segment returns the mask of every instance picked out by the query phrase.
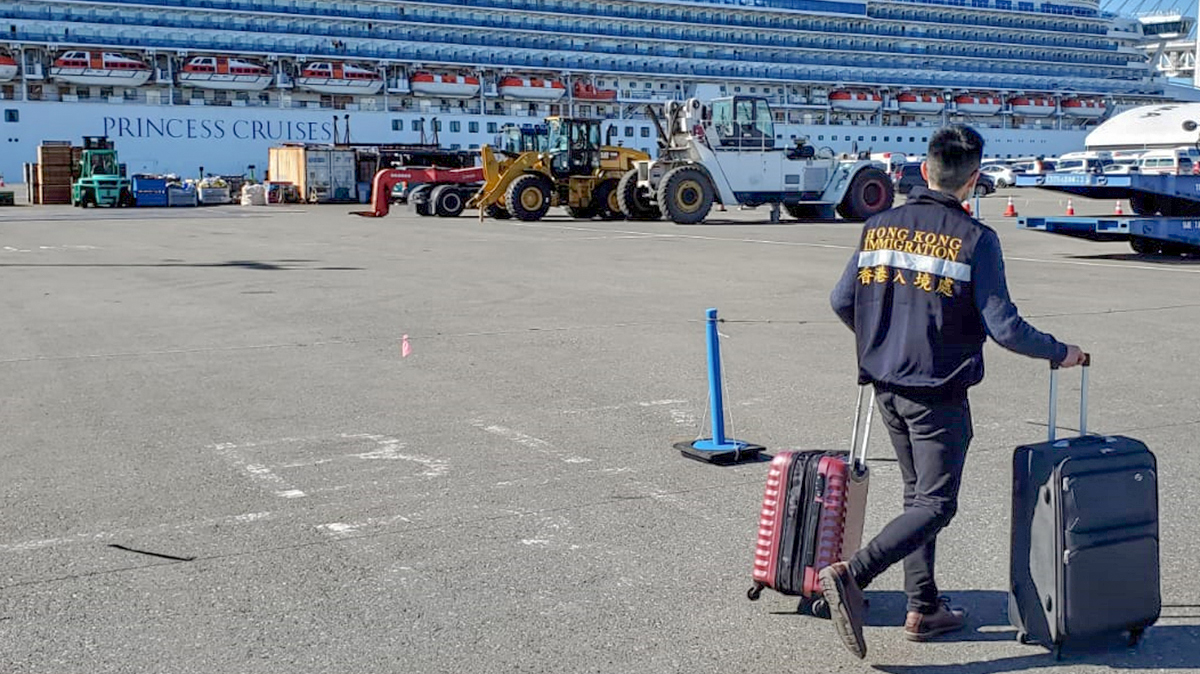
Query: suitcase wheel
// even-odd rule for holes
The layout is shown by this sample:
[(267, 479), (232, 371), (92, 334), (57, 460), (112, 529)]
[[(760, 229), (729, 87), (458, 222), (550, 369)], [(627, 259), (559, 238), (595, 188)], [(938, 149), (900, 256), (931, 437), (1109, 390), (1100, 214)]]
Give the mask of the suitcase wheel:
[(797, 608), (797, 613), (825, 619), (830, 619), (830, 611), (827, 601), (821, 597), (812, 599), (805, 598), (801, 600)]
[(831, 615), (828, 603), (824, 598), (813, 600), (809, 607), (810, 612), (813, 616), (825, 619), (830, 619)]
[(747, 595), (748, 599), (752, 601), (756, 601), (760, 598), (764, 585), (760, 583), (755, 583), (755, 585), (748, 590)]

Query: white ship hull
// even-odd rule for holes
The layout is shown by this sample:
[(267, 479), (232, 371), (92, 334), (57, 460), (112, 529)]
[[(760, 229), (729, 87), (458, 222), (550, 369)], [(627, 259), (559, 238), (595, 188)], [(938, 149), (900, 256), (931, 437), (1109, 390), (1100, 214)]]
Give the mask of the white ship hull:
[(150, 78), (151, 70), (117, 70), (82, 68), (52, 67), (50, 71), (51, 77), (59, 81), (82, 86), (101, 86), (138, 87), (144, 85)]
[(181, 73), (179, 77), (180, 85), (213, 90), (238, 91), (262, 91), (271, 85), (273, 78), (269, 75), (236, 75), (209, 73)]
[[(285, 109), (265, 107), (172, 106), (137, 103), (4, 101), (4, 109), (16, 109), (19, 121), (5, 125), (14, 140), (0, 155), (0, 175), (20, 176), (22, 163), (37, 161), (37, 146), (42, 140), (62, 138), (64, 128), (72, 130), (72, 136), (109, 136), (130, 173), (175, 173), (191, 177), (202, 164), (208, 173), (241, 174), (252, 164), (261, 180), (271, 146), (286, 142), (333, 143), (333, 109)], [(903, 126), (796, 124), (777, 123), (775, 132), (785, 138), (806, 136), (813, 145), (848, 153), (856, 143), (861, 148), (871, 145), (877, 150), (923, 155), (935, 126)], [(1055, 155), (1084, 149), (1087, 130), (1002, 129), (979, 127), (987, 142), (988, 156)], [(423, 114), (418, 112), (348, 111), (352, 141), (364, 143), (420, 143), (420, 132), (412, 130)], [(464, 149), (492, 142), (494, 134), (486, 132), (489, 124), (529, 124), (531, 116), (451, 114), (440, 117), (444, 130), (438, 135), (442, 146), (459, 145)], [(653, 153), (654, 126), (649, 120), (615, 120), (605, 122), (604, 133), (610, 125), (618, 128), (617, 138), (637, 139), (625, 145)], [(450, 131), (453, 120), (459, 120), (458, 132)], [(344, 137), (345, 127), (339, 124), (338, 135)]]
[(0, 65), (0, 82), (8, 82), (14, 80), (18, 73), (18, 67), (15, 65), (10, 65), (6, 64), (4, 65)]
[(302, 77), (297, 79), (297, 84), (300, 88), (318, 93), (337, 95), (375, 95), (383, 88), (383, 80), (352, 80), (329, 78)]

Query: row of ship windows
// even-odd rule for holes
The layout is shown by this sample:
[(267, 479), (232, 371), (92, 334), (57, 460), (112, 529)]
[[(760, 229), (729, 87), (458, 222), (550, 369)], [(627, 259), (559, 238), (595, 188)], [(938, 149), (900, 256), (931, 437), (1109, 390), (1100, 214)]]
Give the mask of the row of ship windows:
[[(814, 54), (802, 61), (803, 66), (824, 65), (844, 67), (840, 69), (815, 67), (787, 68), (772, 64), (736, 65), (714, 60), (710, 63), (663, 58), (599, 58), (594, 54), (509, 49), (499, 53), (493, 50), (420, 48), (393, 41), (384, 48), (371, 45), (346, 45), (336, 48), (327, 44), (295, 40), (248, 40), (246, 36), (204, 35), (193, 32), (158, 38), (119, 35), (84, 28), (70, 34), (71, 42), (80, 45), (94, 44), (109, 47), (173, 49), (232, 50), (338, 58), (391, 59), (457, 64), (461, 66), (619, 72), (691, 77), (742, 78), (833, 83), (868, 78), (882, 85), (965, 86), (980, 88), (1072, 88), (1084, 91), (1106, 91), (1116, 93), (1146, 93), (1135, 72), (1110, 69), (1115, 79), (1064, 77), (1060, 69), (1043, 69), (1049, 76), (1036, 79), (1013, 77), (1012, 72), (1038, 75), (1034, 68), (1025, 66), (1003, 69), (998, 64), (984, 60), (952, 69), (930, 62), (923, 63), (894, 59), (887, 63), (888, 68), (870, 67), (870, 62)], [(26, 24), (10, 35), (14, 42), (56, 42), (62, 38), (62, 28)], [(1094, 74), (1096, 67), (1088, 73), (1073, 72), (1077, 75)]]
[[(449, 130), (452, 134), (462, 132), (462, 121), (449, 121)], [(414, 132), (422, 132), (423, 120), (410, 120), (409, 129)], [(486, 134), (496, 134), (499, 130), (499, 122), (486, 122)], [(395, 118), (392, 122), (392, 131), (404, 132), (404, 120)], [(480, 123), (476, 121), (468, 121), (467, 126), (468, 133), (478, 133), (480, 129)], [(624, 136), (632, 138), (635, 134), (635, 127), (626, 125), (623, 129)], [(642, 127), (639, 135), (643, 138), (650, 138), (650, 127)], [(442, 121), (436, 119), (432, 121), (434, 130), (442, 131)]]
[[(1081, 33), (1104, 35), (1107, 31), (1101, 26), (1084, 22), (1067, 22), (1020, 15), (1014, 16), (980, 14), (958, 15), (942, 10), (879, 6), (871, 8), (869, 19), (837, 19), (761, 13), (712, 12), (676, 7), (648, 7), (642, 3), (589, 3), (564, 0), (545, 2), (538, 0), (431, 0), (428, 4), (531, 11), (548, 11), (558, 15), (550, 20), (560, 20), (562, 14), (594, 16), (608, 21), (617, 18), (767, 29), (849, 32), (894, 36), (906, 34), (905, 27), (921, 22), (962, 26), (988, 26), (1009, 29), (1047, 31), (1061, 34), (1053, 36), (1032, 35), (1008, 36), (1014, 42), (1113, 50), (1115, 46), (1096, 39), (1078, 37)], [(231, 0), (215, 4), (212, 8), (269, 13), (273, 16), (290, 15), (299, 17), (313, 14), (348, 19), (394, 21), (409, 16), (415, 10), (398, 4), (381, 5), (368, 12), (364, 7), (306, 6), (292, 2), (267, 0)], [(149, 2), (145, 0), (121, 0), (113, 4), (157, 5), (192, 9), (211, 6), (189, 0)], [(893, 19), (903, 23), (895, 25), (881, 25), (877, 19)], [(988, 0), (972, 0), (975, 7), (986, 6)], [(414, 12), (419, 15), (430, 10), (418, 6)], [(979, 35), (964, 35), (962, 39), (979, 39)], [(997, 6), (1012, 3), (1007, 0), (996, 0)], [(226, 23), (239, 17), (219, 17)], [(850, 14), (865, 17), (864, 12), (857, 11)]]
[[(650, 27), (597, 22), (566, 22), (551, 20), (498, 17), (478, 14), (446, 16), (434, 11), (425, 11), (414, 14), (414, 19), (433, 24), (484, 26), (504, 30), (534, 30), (555, 33), (567, 33), (603, 37), (608, 35), (666, 41), (683, 41), (689, 43), (723, 43), (785, 48), (815, 48), (900, 53), (967, 56), (1000, 56), (1036, 60), (1107, 65), (1120, 65), (1128, 61), (1128, 57), (1113, 53), (1074, 53), (1061, 50), (1069, 40), (1056, 36), (1038, 42), (1057, 49), (1032, 51), (1015, 45), (1012, 36), (993, 33), (966, 36), (950, 30), (937, 29), (909, 35), (905, 26), (898, 27), (897, 36), (912, 37), (913, 44), (900, 44), (893, 40), (855, 37), (853, 27), (842, 22), (828, 22), (828, 30), (838, 36), (754, 33), (673, 27)], [(965, 40), (969, 38), (976, 41), (971, 44), (944, 44), (927, 40)], [(989, 48), (985, 54), (977, 42), (1006, 46), (1010, 48)], [(388, 36), (397, 35), (394, 29)]]
[[(832, 33), (839, 37), (797, 35), (793, 32), (775, 34), (758, 32), (745, 34), (730, 30), (715, 30), (686, 27), (615, 23), (610, 20), (565, 22), (555, 17), (498, 16), (480, 13), (447, 12), (428, 8), (419, 8), (405, 16), (410, 21), (458, 26), (469, 25), (495, 30), (545, 31), (550, 33), (642, 38), (654, 40), (743, 44), (791, 48), (824, 48), (971, 56), (975, 54), (971, 45), (930, 44), (898, 45), (894, 41), (854, 37), (855, 33), (877, 33), (882, 31), (861, 30), (860, 22), (828, 19), (811, 20), (812, 26), (798, 29)], [(145, 12), (109, 11), (95, 9), (51, 6), (44, 3), (27, 3), (0, 11), (0, 16), (42, 20), (190, 28), (223, 28), (258, 32), (287, 33), (352, 38), (403, 38), (413, 27), (396, 21), (380, 25), (356, 22), (329, 23), (303, 25), (293, 19), (265, 19), (252, 21), (240, 16), (230, 17), (176, 12), (168, 16)], [(966, 40), (1001, 45), (1022, 43), (1056, 47), (1057, 51), (1012, 55), (1043, 60), (1118, 65), (1127, 59), (1117, 54), (1074, 54), (1061, 52), (1062, 46), (1078, 47), (1073, 40), (1060, 35), (1040, 36), (933, 28), (922, 30), (916, 27), (910, 35), (907, 25), (897, 25), (884, 32), (887, 36), (912, 38), (916, 40)]]
[[(798, 15), (786, 15), (763, 13), (743, 13), (709, 12), (683, 7), (647, 7), (640, 3), (589, 3), (576, 0), (560, 0), (553, 2), (538, 0), (424, 0), (429, 3), (462, 6), (593, 15), (597, 16), (631, 18), (767, 28), (801, 29), (812, 19)], [(1105, 35), (1107, 30), (1096, 22), (1075, 21), (1018, 14), (993, 14), (978, 12), (948, 12), (938, 6), (929, 8), (872, 6), (865, 13), (872, 19), (883, 18), (968, 26), (987, 26), (1068, 33), (1074, 35), (1084, 34)], [(854, 11), (852, 15), (862, 15), (863, 11)], [(968, 5), (964, 1), (960, 6), (966, 9)]]
[[(765, 55), (771, 63), (779, 63), (854, 66), (869, 66), (871, 57), (866, 54), (845, 55), (841, 51), (817, 54), (789, 51), (766, 55), (761, 52), (745, 53), (738, 49), (651, 44), (622, 45), (616, 42), (585, 42), (568, 38), (499, 34), (490, 31), (420, 29), (403, 32), (403, 38), (420, 42), (559, 50), (620, 55), (641, 55), (677, 58), (712, 59), (755, 62), (763, 62)], [(1006, 61), (1001, 49), (974, 50), (973, 55), (993, 58), (954, 63), (953, 69), (960, 72), (999, 73), (1054, 76), (1062, 74), (1062, 67)], [(889, 63), (893, 67), (945, 70), (945, 65), (919, 60), (919, 56), (948, 56), (943, 51), (971, 53), (968, 49), (955, 49), (938, 47), (931, 52), (913, 54), (914, 58), (896, 58)], [(1125, 67), (1087, 66), (1089, 76), (1105, 78), (1120, 78), (1129, 74)], [(22, 14), (25, 10), (20, 7), (0, 10), (0, 14)], [(212, 19), (207, 29), (217, 30), (227, 27)], [(279, 32), (268, 26), (257, 26), (261, 32)], [(349, 53), (349, 47), (338, 43), (337, 51)], [(338, 35), (338, 30), (329, 30), (327, 34)], [(368, 45), (362, 45), (354, 51), (361, 51)], [(17, 26), (13, 25), (10, 32), (15, 33)], [(82, 37), (76, 29), (75, 38)]]
[[(786, 10), (791, 11), (860, 14), (864, 11), (865, 2), (839, 2), (835, 0), (689, 0), (684, 6), (713, 5), (752, 11)], [(1045, 2), (1038, 4), (1025, 0), (897, 0), (903, 2), (921, 5), (983, 8), (1030, 13), (1051, 14), (1060, 17), (1096, 18), (1099, 13), (1094, 9), (1072, 5), (1062, 5)], [(388, 4), (377, 2), (317, 2), (310, 0), (281, 0), (269, 4), (274, 9), (289, 9), (321, 15), (343, 15), (354, 13), (369, 16), (380, 16), (388, 11)], [(116, 0), (126, 2), (147, 2), (164, 6), (191, 6), (212, 9), (242, 9), (266, 4), (261, 0)], [(569, 4), (559, 0), (525, 0), (526, 4), (546, 9), (557, 9)], [(672, 11), (669, 7), (660, 5), (649, 8), (656, 13)], [(474, 0), (459, 0), (457, 4), (473, 4)]]

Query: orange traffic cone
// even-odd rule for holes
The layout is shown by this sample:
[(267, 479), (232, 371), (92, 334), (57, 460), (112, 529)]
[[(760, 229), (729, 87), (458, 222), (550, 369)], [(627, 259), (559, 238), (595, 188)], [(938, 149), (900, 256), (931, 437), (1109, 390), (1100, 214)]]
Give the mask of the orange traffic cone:
[(1005, 217), (1016, 217), (1018, 214), (1015, 208), (1013, 200), (1009, 195), (1006, 209), (1003, 215)]
[(1068, 199), (1068, 202), (1066, 212), (1066, 216), (1072, 216), (1076, 214), (1073, 207), (1073, 203), (1071, 199)]
[(1121, 201), (1117, 199), (1114, 215), (1124, 215), (1121, 205)]
[(969, 201), (963, 201), (962, 206), (965, 212), (969, 215), (973, 215), (971, 207)]

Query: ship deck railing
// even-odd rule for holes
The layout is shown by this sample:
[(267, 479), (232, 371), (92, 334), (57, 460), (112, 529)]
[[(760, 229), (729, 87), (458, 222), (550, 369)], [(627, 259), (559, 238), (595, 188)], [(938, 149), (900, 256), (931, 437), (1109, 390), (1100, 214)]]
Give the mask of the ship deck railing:
[[(118, 3), (144, 8), (148, 5), (174, 9), (214, 9), (227, 11), (264, 13), (274, 17), (286, 16), (322, 18), (331, 17), (377, 22), (410, 21), (409, 16), (430, 12), (439, 5), (477, 9), (501, 9), (530, 12), (554, 11), (560, 21), (563, 14), (590, 16), (610, 22), (614, 19), (630, 19), (663, 23), (787, 30), (814, 30), (846, 35), (845, 19), (866, 16), (862, 11), (847, 12), (844, 19), (824, 8), (825, 15), (803, 16), (788, 14), (773, 15), (759, 12), (742, 15), (727, 13), (711, 16), (706, 12), (688, 11), (687, 5), (659, 6), (642, 3), (608, 3), (599, 7), (593, 3), (535, 0), (428, 0), (424, 6), (409, 7), (402, 15), (393, 4), (379, 4), (370, 12), (360, 3), (347, 7), (331, 2), (278, 2), (271, 0), (230, 0), (222, 2), (200, 2), (176, 0), (113, 0)], [(1053, 47), (1115, 50), (1113, 43), (1080, 35), (1106, 36), (1109, 31), (1103, 27), (1093, 31), (1090, 24), (1072, 25), (1059, 20), (1037, 25), (1027, 25), (1032, 19), (1020, 17), (988, 22), (989, 17), (975, 15), (967, 19), (942, 11), (921, 12), (918, 8), (892, 8), (879, 5), (870, 16), (876, 21), (861, 21), (852, 33), (921, 38), (920, 31), (907, 32), (923, 23), (963, 26), (978, 29), (1000, 29), (994, 41)], [(989, 41), (985, 35), (974, 32), (961, 38), (974, 42)], [(1061, 34), (1053, 35), (1013, 32), (1023, 28)], [(866, 5), (843, 3), (814, 3), (828, 6), (839, 5), (862, 8)], [(895, 19), (895, 26), (882, 23), (879, 19)], [(456, 11), (446, 14), (452, 19), (463, 12)], [(54, 12), (41, 18), (54, 20)], [(530, 22), (534, 16), (520, 18)], [(501, 18), (491, 12), (489, 18)], [(55, 7), (61, 12), (69, 8)]]
[[(1018, 73), (995, 72), (1000, 66), (988, 61), (975, 72), (935, 70), (914, 72), (867, 67), (866, 61), (830, 55), (822, 59), (831, 62), (816, 66), (809, 57), (804, 68), (790, 68), (768, 63), (735, 64), (641, 53), (649, 59), (582, 57), (576, 52), (564, 50), (555, 53), (544, 49), (511, 49), (500, 58), (485, 45), (466, 45), (456, 48), (446, 44), (434, 49), (381, 40), (337, 47), (322, 39), (285, 38), (248, 44), (247, 37), (226, 31), (208, 31), (217, 34), (175, 33), (171, 37), (125, 31), (125, 35), (114, 35), (98, 29), (78, 28), (69, 37), (71, 46), (92, 45), (110, 48), (175, 49), (214, 51), (258, 52), (270, 56), (321, 57), (426, 62), (430, 60), (469, 67), (502, 67), (553, 70), (567, 69), (583, 72), (621, 72), (643, 74), (794, 81), (811, 81), (929, 86), (934, 87), (1052, 90), (1067, 88), (1084, 93), (1139, 93), (1136, 80), (1115, 80), (1032, 76), (1042, 79), (1021, 78)], [(63, 30), (52, 24), (24, 24), (10, 37), (18, 42), (40, 43), (57, 49), (63, 39)]]

